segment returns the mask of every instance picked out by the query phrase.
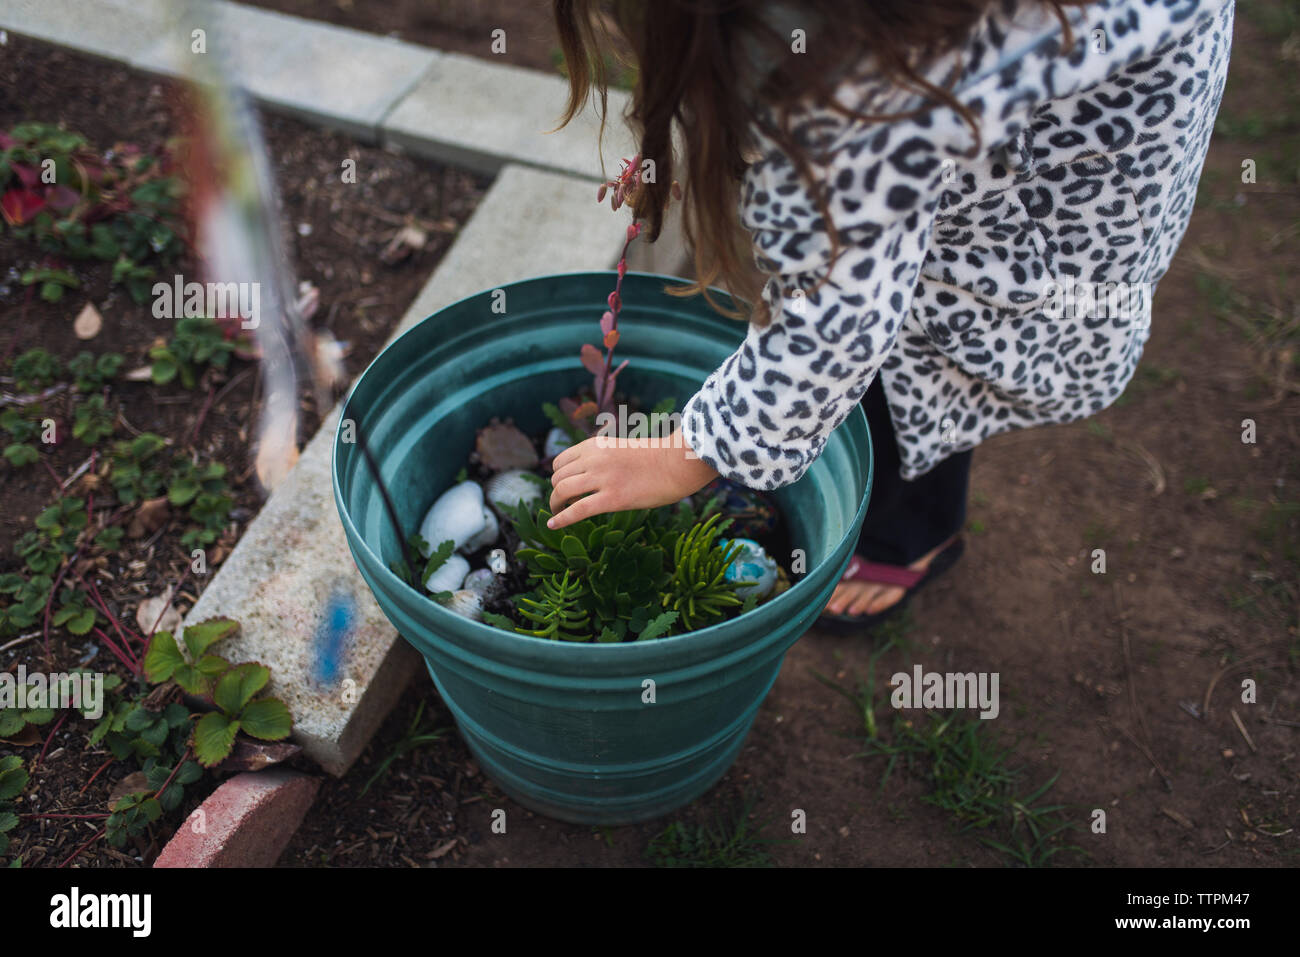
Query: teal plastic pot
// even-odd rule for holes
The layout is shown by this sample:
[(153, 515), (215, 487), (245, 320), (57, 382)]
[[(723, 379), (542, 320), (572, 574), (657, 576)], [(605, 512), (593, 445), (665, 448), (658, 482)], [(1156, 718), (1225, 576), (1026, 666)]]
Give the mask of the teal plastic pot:
[[(511, 417), (527, 432), (539, 431), (547, 425), (540, 404), (574, 393), (590, 379), (578, 362), (579, 347), (597, 339), (599, 314), (617, 276), (611, 271), (550, 276), (516, 283), (463, 299), (426, 318), (388, 346), (355, 383), (335, 437), (332, 468), (335, 499), (354, 560), (391, 623), (424, 657), (434, 682), (484, 771), (520, 805), (562, 820), (591, 824), (625, 824), (659, 817), (686, 804), (713, 785), (733, 762), (790, 646), (813, 624), (849, 559), (866, 509), (873, 469), (866, 418), (860, 406), (831, 436), (822, 455), (799, 482), (776, 492), (794, 548), (804, 549), (807, 573), (784, 593), (744, 616), (682, 636), (630, 644), (573, 644), (515, 635), (455, 615), (403, 583), (388, 567), (401, 557), (401, 547), (360, 448), (342, 429), (348, 417), (360, 423), (404, 529), (412, 532), (436, 497), (451, 485), (473, 447), (476, 431), (493, 417)], [(618, 356), (630, 360), (619, 386), (647, 407), (669, 395), (683, 405), (744, 337), (745, 324), (717, 315), (701, 297), (673, 298), (662, 291), (672, 278), (630, 272), (624, 281)]]

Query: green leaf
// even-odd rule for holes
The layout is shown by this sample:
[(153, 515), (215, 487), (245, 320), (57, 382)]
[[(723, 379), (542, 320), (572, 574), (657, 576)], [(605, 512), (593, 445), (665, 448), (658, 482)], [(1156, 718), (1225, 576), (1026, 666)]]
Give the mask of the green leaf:
[(191, 477), (185, 476), (176, 479), (168, 489), (168, 499), (171, 504), (178, 506), (182, 506), (193, 500), (201, 490), (199, 483)]
[(226, 758), (232, 750), (235, 737), (240, 727), (240, 721), (230, 719), (220, 712), (210, 712), (198, 720), (193, 731), (192, 742), (196, 759), (203, 767), (212, 767)]
[(18, 816), (10, 811), (0, 812), (0, 833), (6, 832), (15, 828), (19, 822)]
[(159, 721), (158, 715), (148, 710), (138, 703), (135, 708), (127, 715), (124, 726), (127, 731), (140, 732), (152, 726)]
[(29, 780), (29, 774), (23, 769), (19, 767), (0, 771), (0, 800), (10, 800), (22, 792)]
[(164, 385), (174, 380), (180, 370), (178, 365), (173, 358), (168, 355), (155, 358), (151, 366), (151, 378), (155, 385)]
[(162, 815), (162, 809), (158, 800), (152, 797), (143, 801), (140, 805), (146, 819), (150, 823), (155, 822)]
[(178, 667), (187, 664), (170, 631), (158, 631), (153, 634), (143, 665), (147, 680), (153, 684), (159, 684), (171, 678)]
[(678, 612), (669, 610), (659, 615), (650, 620), (640, 632), (637, 641), (652, 640), (666, 635), (678, 617)]
[(267, 698), (249, 703), (240, 714), (239, 726), (249, 735), (264, 740), (278, 740), (288, 737), (292, 730), (292, 718), (286, 705), (278, 699)]
[(484, 622), (497, 628), (511, 632), (514, 632), (516, 626), (513, 620), (506, 616), (484, 610), (482, 616)]
[(230, 664), (225, 658), (215, 655), (205, 655), (194, 665), (184, 664), (177, 667), (173, 677), (177, 684), (188, 693), (194, 695), (206, 695), (212, 690), (213, 682), (230, 668)]
[(445, 540), (439, 544), (438, 548), (431, 552), (421, 577), (421, 584), (426, 585), (432, 574), (444, 565), (454, 551), (456, 546), (454, 540)]
[(184, 642), (192, 658), (198, 659), (213, 644), (237, 632), (240, 624), (232, 619), (216, 618), (184, 628)]
[(270, 678), (270, 669), (253, 661), (237, 665), (229, 670), (218, 680), (213, 697), (214, 703), (230, 716), (237, 716), (251, 699), (266, 685)]
[(8, 738), (17, 735), (27, 723), (23, 712), (16, 708), (11, 707), (0, 709), (0, 737)]
[(157, 748), (161, 749), (165, 742), (170, 730), (166, 722), (162, 720), (157, 720), (153, 724), (141, 731), (140, 736), (142, 739)]
[(95, 624), (96, 616), (95, 610), (91, 608), (85, 608), (67, 623), (67, 630), (74, 635), (80, 636), (89, 633)]
[(181, 766), (174, 779), (175, 783), (182, 785), (187, 785), (199, 779), (202, 773), (201, 768), (194, 761), (186, 761)]
[(561, 551), (571, 563), (583, 567), (590, 563), (590, 558), (584, 546), (576, 536), (570, 535), (565, 535), (560, 542)]
[(24, 443), (14, 443), (5, 448), (3, 454), (13, 467), (18, 468), (34, 463), (38, 460), (39, 454), (35, 447)]

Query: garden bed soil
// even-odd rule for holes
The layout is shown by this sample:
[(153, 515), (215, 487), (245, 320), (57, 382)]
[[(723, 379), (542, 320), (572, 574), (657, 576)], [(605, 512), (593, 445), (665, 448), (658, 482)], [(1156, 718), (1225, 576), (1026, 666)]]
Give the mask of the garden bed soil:
[[(268, 113), (261, 118), (283, 207), (282, 218), (297, 279), (312, 282), (321, 292), (317, 322), (346, 344), (347, 380), (355, 378), (385, 342), (487, 187), (482, 177), (355, 143), (346, 137)], [(0, 130), (24, 121), (55, 123), (86, 136), (98, 150), (126, 141), (152, 151), (177, 132), (177, 84), (10, 34), (0, 69)], [(208, 554), (207, 578), (190, 575), (176, 603), (185, 612), (265, 500), (250, 470), (249, 445), (256, 430), (260, 383), (256, 364), (235, 359), (223, 373), (205, 375), (195, 389), (118, 380), (112, 384), (110, 406), (121, 400), (116, 434), (100, 443), (100, 464), (110, 443), (148, 430), (173, 440), (174, 448), (226, 466), (235, 502), (228, 531)], [(153, 318), (150, 304), (135, 304), (121, 286), (110, 286), (111, 263), (70, 263), (81, 284), (54, 304), (7, 277), (0, 292), (0, 376), (14, 356), (39, 346), (66, 361), (81, 351), (122, 353), (128, 370), (148, 364), (148, 348), (173, 333), (173, 321)], [(26, 792), (25, 812), (99, 813), (123, 768), (109, 768), (82, 794), (80, 790), (107, 755), (85, 745), (86, 722), (75, 721), (56, 732)], [(91, 574), (114, 613), (132, 624), (138, 602), (177, 583), (190, 565), (189, 552), (178, 542), (184, 525), (174, 518), (147, 538), (127, 541)], [(56, 495), (55, 477), (67, 479), (91, 452), (71, 438), (21, 470), (0, 461), (0, 573), (21, 570), (13, 546)], [(128, 676), (104, 649), (86, 660), (93, 639), (51, 629), (53, 668), (48, 670), (40, 636), (0, 654), (0, 668), (59, 671), (76, 664)], [(13, 830), (10, 855), (21, 855), (28, 866), (57, 864), (94, 831), (45, 818)], [(100, 842), (79, 856), (79, 863), (109, 866), (150, 861), (161, 847), (156, 841), (121, 853)], [(382, 261), (379, 254), (409, 219), (425, 226), (429, 241), (395, 266)], [(30, 268), (43, 256), (33, 245), (1, 232), (0, 270)], [(72, 319), (89, 302), (103, 315), (102, 332), (87, 342), (73, 336)], [(323, 415), (303, 388), (299, 443), (312, 437)], [(112, 494), (101, 488), (94, 501), (97, 517), (107, 510), (125, 524), (133, 509), (114, 510)], [(194, 260), (188, 257), (160, 270), (160, 278), (198, 276)], [(54, 725), (46, 725), (39, 745), (17, 748), (0, 742), (0, 755), (12, 749), (31, 764)], [(356, 160), (356, 183), (344, 183), (339, 172), (345, 158)], [(68, 485), (65, 495), (85, 498), (89, 489), (84, 477)], [(46, 405), (57, 420), (67, 418), (66, 395)], [(164, 827), (153, 830), (165, 842)]]

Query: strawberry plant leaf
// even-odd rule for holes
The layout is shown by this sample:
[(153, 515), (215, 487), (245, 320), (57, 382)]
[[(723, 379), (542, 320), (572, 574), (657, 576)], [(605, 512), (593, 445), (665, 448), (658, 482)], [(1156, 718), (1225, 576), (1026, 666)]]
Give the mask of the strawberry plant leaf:
[(199, 658), (213, 644), (237, 632), (240, 626), (235, 620), (222, 618), (215, 618), (185, 628), (183, 638), (186, 646), (192, 658)]
[(171, 678), (178, 667), (187, 664), (171, 632), (167, 631), (158, 631), (153, 635), (144, 662), (144, 669), (147, 680), (153, 684), (159, 684)]
[(230, 669), (230, 664), (225, 658), (215, 655), (205, 655), (194, 666), (186, 663), (176, 668), (173, 678), (180, 687), (188, 693), (194, 695), (207, 695), (211, 690), (216, 678)]
[(235, 716), (239, 714), (253, 697), (266, 685), (270, 678), (270, 670), (264, 666), (254, 662), (248, 662), (237, 665), (226, 672), (217, 682), (213, 697), (214, 703), (228, 715)]
[(229, 755), (233, 747), (233, 743), (240, 726), (240, 721), (231, 719), (219, 712), (210, 712), (199, 719), (195, 726), (192, 737), (192, 744), (197, 762), (205, 767), (211, 767), (223, 760)]
[(286, 705), (278, 699), (268, 698), (249, 703), (244, 709), (239, 718), (240, 727), (249, 735), (264, 740), (279, 740), (288, 736), (292, 730), (292, 718)]

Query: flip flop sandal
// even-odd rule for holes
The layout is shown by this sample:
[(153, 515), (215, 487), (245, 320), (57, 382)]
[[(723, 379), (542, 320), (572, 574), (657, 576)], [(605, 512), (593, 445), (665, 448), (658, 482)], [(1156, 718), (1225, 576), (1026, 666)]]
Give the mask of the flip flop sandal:
[(904, 567), (868, 561), (857, 554), (853, 555), (840, 581), (857, 581), (898, 586), (906, 589), (902, 599), (880, 612), (866, 615), (838, 615), (823, 613), (818, 620), (818, 626), (830, 626), (834, 630), (852, 629), (857, 630), (873, 628), (899, 612), (920, 589), (952, 567), (964, 553), (964, 539), (958, 535), (933, 559), (926, 570), (918, 571)]

